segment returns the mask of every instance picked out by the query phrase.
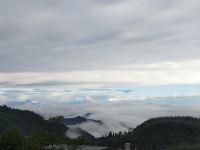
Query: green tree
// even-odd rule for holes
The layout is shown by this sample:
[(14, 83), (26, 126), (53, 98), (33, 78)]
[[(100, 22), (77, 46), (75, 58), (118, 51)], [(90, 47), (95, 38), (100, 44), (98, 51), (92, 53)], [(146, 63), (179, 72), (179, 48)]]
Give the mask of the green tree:
[(87, 144), (86, 143), (85, 139), (81, 137), (74, 139), (72, 139), (68, 138), (67, 141), (67, 148), (70, 150), (81, 150), (83, 145)]
[(26, 146), (26, 149), (31, 150), (42, 150), (48, 147), (48, 149), (52, 150), (54, 149), (54, 145), (55, 145), (57, 141), (55, 136), (53, 134), (43, 131), (37, 131), (33, 133), (31, 137), (28, 138)]
[(11, 128), (13, 129), (8, 129), (3, 132), (0, 138), (0, 149), (3, 150), (22, 150), (23, 148), (24, 143), (25, 139), (24, 138), (21, 134), (19, 130), (15, 128)]

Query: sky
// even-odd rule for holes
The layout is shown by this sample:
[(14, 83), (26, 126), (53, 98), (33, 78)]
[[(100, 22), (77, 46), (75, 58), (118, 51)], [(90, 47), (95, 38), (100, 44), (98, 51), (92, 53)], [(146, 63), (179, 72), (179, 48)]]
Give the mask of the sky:
[(199, 117), (200, 107), (200, 41), (200, 28), (200, 2), (196, 0), (156, 0), (152, 1), (146, 0), (61, 0), (57, 1), (53, 0), (19, 0), (15, 1), (11, 0), (0, 0), (0, 105), (5, 104), (16, 108), (33, 110), (44, 116), (64, 115), (66, 117), (80, 115), (87, 113), (93, 113), (91, 117), (105, 120), (111, 124), (114, 122), (124, 122), (129, 125), (134, 127), (143, 121), (153, 117), (175, 115), (186, 115)]

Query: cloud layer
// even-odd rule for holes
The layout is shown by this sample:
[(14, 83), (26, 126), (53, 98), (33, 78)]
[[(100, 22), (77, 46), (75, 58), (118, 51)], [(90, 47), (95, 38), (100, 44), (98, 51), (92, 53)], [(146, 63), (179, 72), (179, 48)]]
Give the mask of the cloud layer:
[(42, 86), (53, 85), (71, 85), (75, 84), (80, 85), (94, 84), (99, 85), (97, 84), (104, 85), (116, 84), (147, 85), (156, 85), (179, 84), (200, 84), (200, 78), (199, 80), (200, 72), (200, 61), (194, 60), (193, 61), (173, 62), (165, 62), (153, 63), (144, 65), (134, 65), (118, 66), (118, 68), (106, 70), (100, 70), (96, 69), (90, 70), (84, 70), (86, 71), (81, 70), (62, 72), (36, 72), (14, 73), (0, 73), (0, 84), (4, 86), (9, 85), (18, 85), (25, 86), (38, 85)]
[[(67, 117), (83, 116), (88, 113), (91, 113), (90, 117), (91, 119), (102, 120), (105, 124), (105, 126), (100, 126), (89, 123), (78, 126), (96, 136), (100, 136), (110, 131), (118, 132), (129, 129), (121, 125), (121, 121), (129, 127), (135, 127), (145, 120), (153, 117), (166, 116), (173, 116), (177, 115), (186, 116), (192, 116), (199, 117), (200, 109), (200, 97), (199, 92), (200, 86), (193, 85), (189, 86), (178, 85), (180, 86), (159, 86), (157, 87), (151, 86), (128, 88), (92, 88), (88, 89), (71, 87), (68, 90), (67, 87), (54, 87), (48, 86), (45, 88), (33, 87), (5, 88), (1, 88), (0, 93), (0, 103), (1, 105), (5, 104), (9, 106), (21, 109), (25, 109), (32, 110), (44, 116), (45, 117), (61, 115)], [(97, 127), (100, 130), (96, 130)]]
[(34, 1), (20, 0), (16, 2), (11, 0), (6, 1), (0, 0), (1, 17), (0, 24), (0, 72), (43, 72), (56, 71), (65, 72), (71, 70), (77, 70), (110, 69), (117, 68), (129, 65), (152, 63), (156, 63), (162, 61), (188, 61), (200, 58), (199, 45), (199, 40), (198, 28), (200, 24), (199, 15), (199, 7), (200, 3), (194, 0), (189, 1), (185, 0), (170, 0), (148, 2), (148, 0), (135, 1), (137, 0), (120, 0), (114, 1), (110, 0), (106, 1), (94, 0), (75, 1), (69, 0), (51, 1), (42, 1), (38, 0)]
[(38, 84), (57, 83), (61, 84), (73, 82), (101, 82), (105, 83), (112, 82), (139, 84), (191, 84), (200, 83), (199, 78), (199, 60), (200, 56), (199, 47), (199, 37), (198, 30), (200, 25), (199, 14), (199, 9), (200, 2), (193, 0), (189, 1), (185, 0), (156, 0), (152, 2), (145, 0), (138, 1), (134, 0), (101, 0), (92, 0), (76, 1), (70, 0), (50, 1), (30, 0), (9, 1), (0, 0), (0, 73), (2, 85), (23, 84)]

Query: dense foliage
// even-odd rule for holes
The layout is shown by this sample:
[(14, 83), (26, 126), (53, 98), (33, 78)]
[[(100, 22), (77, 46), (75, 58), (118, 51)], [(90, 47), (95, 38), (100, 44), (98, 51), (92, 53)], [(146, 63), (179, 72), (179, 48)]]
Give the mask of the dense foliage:
[(189, 117), (164, 117), (160, 118), (157, 118), (146, 121), (130, 132), (122, 134), (123, 133), (116, 134), (110, 133), (107, 135), (102, 137), (97, 140), (98, 142), (96, 143), (106, 145), (112, 147), (120, 147), (125, 143), (131, 143), (137, 147), (140, 147), (140, 149), (163, 149), (167, 147), (167, 146), (176, 145), (192, 145), (196, 144), (200, 142), (200, 119)]
[(25, 145), (25, 139), (21, 134), (18, 129), (12, 128), (14, 129), (8, 129), (4, 131), (1, 135), (0, 140), (0, 150), (22, 150), (24, 145)]
[(20, 133), (21, 131), (23, 135), (28, 136), (34, 131), (41, 130), (50, 133), (54, 135), (58, 138), (63, 139), (64, 136), (65, 138), (65, 133), (67, 129), (67, 127), (61, 124), (54, 122), (49, 122), (39, 115), (35, 113), (30, 111), (24, 110), (13, 109), (8, 107), (4, 105), (5, 106), (0, 106), (0, 134), (4, 131), (9, 128), (16, 128), (20, 130)]

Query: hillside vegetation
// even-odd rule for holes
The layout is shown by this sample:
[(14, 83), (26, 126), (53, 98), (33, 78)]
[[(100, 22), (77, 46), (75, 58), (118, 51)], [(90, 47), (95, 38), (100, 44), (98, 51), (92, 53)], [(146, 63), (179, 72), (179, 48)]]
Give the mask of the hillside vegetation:
[(169, 147), (174, 147), (174, 149), (178, 149), (177, 145), (194, 145), (200, 143), (200, 119), (195, 118), (191, 117), (163, 117), (161, 118), (156, 118), (148, 120), (143, 123), (130, 132), (122, 134), (122, 133), (117, 134), (113, 134), (111, 133), (106, 136), (99, 138), (98, 141), (99, 144), (107, 145), (111, 147), (119, 147), (128, 142), (131, 143), (137, 147), (140, 147), (140, 149), (163, 149)]
[(11, 128), (15, 128), (19, 129), (22, 134), (27, 136), (31, 135), (32, 132), (37, 131), (44, 131), (52, 134), (59, 138), (61, 138), (65, 137), (65, 133), (67, 129), (67, 127), (61, 124), (54, 122), (49, 122), (39, 115), (35, 113), (30, 111), (24, 110), (13, 109), (6, 106), (0, 106), (0, 134), (7, 129)]
[(47, 148), (52, 150), (55, 149), (55, 145), (66, 144), (68, 145), (68, 149), (72, 149), (74, 150), (78, 148), (80, 144), (81, 145), (85, 144), (87, 142), (83, 139), (85, 138), (80, 137), (76, 139), (70, 139), (66, 136), (66, 132), (68, 129), (66, 126), (56, 121), (45, 120), (44, 118), (37, 114), (33, 112), (24, 110), (13, 109), (6, 106), (0, 106), (0, 150), (46, 150)]

